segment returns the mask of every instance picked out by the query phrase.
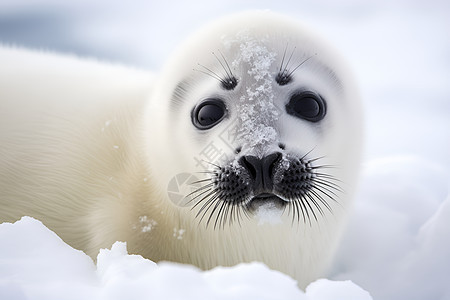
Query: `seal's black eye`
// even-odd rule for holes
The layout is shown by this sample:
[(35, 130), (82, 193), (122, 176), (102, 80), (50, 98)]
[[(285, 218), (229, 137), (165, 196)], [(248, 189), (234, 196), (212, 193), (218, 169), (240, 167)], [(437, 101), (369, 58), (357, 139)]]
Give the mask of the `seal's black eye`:
[(321, 120), (325, 117), (326, 111), (326, 107), (325, 102), (322, 97), (313, 92), (308, 91), (304, 92), (297, 93), (291, 96), (289, 102), (286, 106), (286, 110), (288, 114), (301, 118), (305, 120), (313, 122), (317, 122)]
[(225, 117), (226, 113), (226, 109), (225, 105), (222, 100), (216, 99), (209, 99), (202, 102), (195, 107), (192, 113), (192, 121), (194, 125), (199, 129), (203, 130), (211, 128), (217, 124)]

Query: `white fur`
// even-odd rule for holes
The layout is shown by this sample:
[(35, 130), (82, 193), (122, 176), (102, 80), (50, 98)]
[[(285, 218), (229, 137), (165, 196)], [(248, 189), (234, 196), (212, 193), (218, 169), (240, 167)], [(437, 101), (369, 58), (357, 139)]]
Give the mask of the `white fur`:
[[(68, 243), (95, 257), (100, 247), (110, 247), (115, 240), (126, 241), (130, 252), (140, 254), (155, 261), (168, 260), (193, 264), (205, 269), (221, 265), (233, 265), (241, 262), (260, 261), (297, 279), (302, 287), (323, 274), (331, 258), (343, 225), (353, 189), (359, 161), (360, 129), (360, 109), (356, 89), (340, 60), (323, 44), (292, 22), (268, 12), (255, 12), (230, 17), (214, 24), (190, 39), (184, 44), (152, 86), (152, 76), (148, 73), (76, 58), (11, 48), (0, 48), (0, 221), (13, 221), (26, 214), (40, 219)], [(327, 212), (316, 221), (295, 223), (286, 213), (276, 222), (260, 222), (255, 216), (217, 230), (194, 217), (198, 209), (176, 206), (168, 197), (167, 189), (169, 181), (180, 173), (201, 171), (194, 158), (212, 141), (217, 143), (227, 157), (233, 158), (233, 150), (220, 142), (216, 135), (232, 121), (225, 121), (206, 133), (199, 133), (192, 125), (189, 112), (201, 98), (224, 93), (218, 89), (216, 80), (197, 71), (199, 63), (220, 72), (220, 67), (211, 52), (220, 50), (230, 60), (240, 52), (233, 49), (233, 38), (245, 28), (257, 40), (269, 40), (270, 51), (278, 53), (272, 68), (278, 67), (286, 45), (298, 47), (293, 57), (316, 53), (316, 60), (331, 67), (341, 81), (342, 87), (331, 86), (311, 65), (300, 71), (294, 85), (305, 85), (321, 91), (327, 100), (329, 114), (320, 134), (292, 117), (281, 115), (274, 127), (279, 131), (264, 151), (282, 141), (293, 151), (304, 154), (312, 149), (328, 163), (339, 166), (333, 174), (345, 183), (346, 194), (339, 199), (339, 205), (332, 203), (333, 214)], [(170, 109), (169, 104), (176, 85), (189, 77), (191, 83), (186, 97), (178, 110)], [(274, 86), (275, 104), (284, 108), (285, 90)], [(238, 66), (236, 70), (243, 83), (248, 75)], [(239, 103), (230, 108), (232, 113), (239, 112)], [(253, 154), (254, 148), (248, 146), (246, 153)], [(235, 97), (244, 95), (241, 89)], [(234, 97), (227, 96), (231, 104)]]

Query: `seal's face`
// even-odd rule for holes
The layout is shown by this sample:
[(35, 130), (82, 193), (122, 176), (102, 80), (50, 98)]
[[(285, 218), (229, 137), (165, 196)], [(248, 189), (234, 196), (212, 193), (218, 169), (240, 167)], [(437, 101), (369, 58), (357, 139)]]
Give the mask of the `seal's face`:
[(252, 28), (245, 28), (218, 35), (221, 39), (207, 38), (200, 48), (183, 58), (192, 61), (189, 68), (177, 70), (185, 76), (180, 76), (173, 71), (170, 76), (179, 78), (170, 93), (169, 119), (164, 120), (173, 130), (165, 137), (172, 147), (164, 156), (168, 158), (167, 180), (180, 173), (193, 173), (200, 179), (194, 182), (190, 193), (186, 192), (184, 204), (189, 204), (199, 218), (208, 224), (213, 221), (214, 226), (229, 224), (245, 215), (251, 218), (263, 207), (267, 210), (283, 212), (293, 220), (313, 220), (332, 211), (336, 203), (340, 203), (341, 183), (352, 180), (354, 166), (358, 159), (354, 156), (359, 145), (359, 108), (354, 94), (339, 68), (322, 47), (297, 32), (283, 32), (283, 26), (264, 31), (253, 23)]

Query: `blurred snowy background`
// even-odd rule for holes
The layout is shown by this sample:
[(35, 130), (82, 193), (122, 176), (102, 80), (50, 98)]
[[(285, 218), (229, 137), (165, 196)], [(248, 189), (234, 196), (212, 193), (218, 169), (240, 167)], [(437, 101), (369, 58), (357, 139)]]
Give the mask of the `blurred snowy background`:
[(376, 299), (450, 299), (450, 199), (449, 195), (450, 177), (450, 2), (443, 0), (416, 1), (410, 0), (389, 1), (327, 0), (306, 1), (268, 0), (246, 1), (126, 1), (86, 0), (70, 1), (48, 0), (1, 0), (0, 5), (0, 43), (94, 57), (100, 60), (122, 63), (158, 72), (170, 54), (187, 35), (207, 22), (229, 13), (250, 9), (269, 9), (296, 18), (331, 42), (350, 63), (359, 82), (366, 111), (367, 136), (363, 175), (354, 213), (332, 272), (328, 279), (340, 280), (349, 279), (368, 291)]

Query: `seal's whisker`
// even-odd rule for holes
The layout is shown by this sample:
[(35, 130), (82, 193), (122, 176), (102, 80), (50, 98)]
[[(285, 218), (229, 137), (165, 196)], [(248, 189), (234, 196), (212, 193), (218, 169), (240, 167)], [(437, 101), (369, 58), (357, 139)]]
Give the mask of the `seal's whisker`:
[(243, 218), (241, 214), (245, 214), (243, 215), (247, 218), (249, 218), (249, 215), (248, 215), (246, 210), (245, 210), (243, 205), (239, 204), (237, 205), (236, 206), (236, 218), (239, 226), (241, 227), (241, 219)]
[(222, 87), (226, 89), (227, 90), (231, 90), (235, 88), (238, 82), (231, 69), (224, 55), (219, 51), (219, 52), (223, 60), (223, 62), (213, 51), (212, 53), (216, 59), (222, 67), (225, 72), (225, 74), (219, 74), (215, 72), (211, 69), (199, 63), (198, 62), (198, 66), (202, 67), (204, 70), (193, 69), (196, 71), (200, 72), (209, 76), (217, 80), (221, 83)]
[[(289, 203), (289, 214), (291, 214), (291, 209), (292, 211), (292, 217), (291, 226), (293, 226), (295, 222), (296, 212), (296, 208), (297, 204), (295, 200), (290, 202)], [(297, 219), (297, 224), (298, 222), (298, 217)]]
[(234, 205), (231, 205), (230, 219), (230, 223), (228, 224), (232, 225), (232, 224), (237, 221), (240, 226), (239, 214), (241, 207), (242, 206), (238, 205), (232, 204)]
[(303, 161), (311, 152), (315, 150), (316, 147), (314, 147), (314, 148), (310, 150), (299, 159), (301, 161)]
[[(328, 211), (332, 212), (332, 209), (329, 203), (314, 190), (312, 190), (311, 193), (312, 194), (316, 197), (316, 199), (320, 201), (327, 209)], [(333, 198), (329, 197), (327, 194), (328, 198)], [(322, 212), (323, 214), (323, 209)]]
[(238, 223), (238, 224), (241, 228), (241, 215), (242, 207), (243, 206), (239, 205), (237, 206), (236, 207), (236, 219)]
[(336, 169), (339, 167), (332, 165), (319, 165), (311, 167), (311, 169), (315, 170), (316, 169)]
[(343, 183), (338, 180), (333, 178), (330, 178), (322, 176), (315, 176), (314, 180), (315, 180), (316, 183), (323, 183), (329, 185), (329, 187), (333, 189), (334, 190), (341, 192), (345, 192), (344, 191), (340, 185), (337, 183)]
[[(198, 216), (204, 208), (206, 204), (214, 198), (216, 191), (213, 189), (211, 189), (209, 193), (196, 203), (192, 208), (193, 209), (195, 208), (206, 200), (206, 202), (197, 213), (196, 217), (198, 217)], [(209, 199), (207, 200), (205, 199)]]
[(281, 73), (282, 71), (285, 58), (288, 46), (288, 43), (287, 43), (283, 54), (282, 59), (280, 66), (279, 72)]
[[(287, 175), (283, 176), (289, 196), (291, 200), (283, 207), (289, 206), (288, 214), (292, 215), (292, 225), (302, 219), (304, 223), (313, 226), (314, 222), (319, 222), (319, 217), (325, 217), (326, 210), (332, 213), (331, 200), (338, 203), (339, 195), (343, 190), (340, 185), (341, 181), (334, 176), (323, 171), (318, 171), (337, 167), (329, 164), (315, 165), (314, 163), (326, 157), (322, 156), (307, 158), (316, 149), (313, 148), (300, 158), (287, 158), (294, 163), (284, 171)], [(215, 229), (223, 229), (227, 226), (231, 226), (237, 221), (241, 227), (241, 220), (243, 216), (249, 217), (254, 210), (251, 206), (252, 199), (247, 196), (248, 191), (241, 192), (228, 183), (241, 181), (239, 175), (229, 166), (222, 167), (214, 163), (205, 161), (215, 169), (203, 172), (212, 176), (196, 181), (192, 184), (207, 183), (189, 194), (193, 199), (198, 201), (193, 207), (200, 207), (195, 217), (200, 217), (200, 222), (206, 219), (206, 226), (211, 226)], [(300, 190), (297, 184), (292, 183), (300, 181)], [(223, 68), (227, 68), (224, 63)]]
[(226, 202), (228, 204), (225, 207), (224, 213), (223, 214), (223, 218), (222, 227), (223, 229), (228, 218), (228, 220), (230, 226), (231, 215), (229, 219), (228, 216), (230, 212), (230, 207), (231, 207), (235, 206), (233, 205), (228, 202)]
[[(331, 199), (339, 198), (339, 197), (336, 193), (325, 186), (324, 186), (320, 184), (316, 184), (315, 188), (320, 191), (326, 196)], [(328, 194), (329, 193), (331, 194)], [(332, 195), (334, 196), (331, 196)]]
[(220, 170), (222, 168), (220, 166), (216, 164), (202, 159), (201, 161), (202, 161), (215, 167)]
[(334, 190), (329, 188), (321, 183), (316, 182), (315, 186), (315, 190), (320, 192), (326, 197), (334, 201), (336, 201), (338, 200), (340, 196), (338, 193), (342, 193), (342, 191)]
[(230, 76), (234, 77), (234, 75), (230, 67), (230, 66), (227, 61), (225, 57), (221, 51), (219, 49), (219, 52), (227, 67), (229, 71)]
[[(293, 209), (294, 215), (293, 213), (293, 218), (292, 225), (296, 224), (295, 223), (299, 224), (300, 220), (300, 214), (299, 203), (298, 205), (297, 201), (294, 201)], [(304, 222), (305, 224), (305, 221)]]
[[(336, 191), (338, 191), (342, 193), (344, 193), (344, 192), (341, 187), (331, 182), (316, 178), (315, 181), (315, 183), (320, 184), (323, 188), (327, 187)], [(330, 191), (331, 193), (331, 190)]]
[(302, 202), (301, 202), (305, 211), (306, 216), (310, 227), (311, 225), (312, 227), (311, 217), (309, 212), (308, 211), (308, 206), (307, 208), (306, 204), (310, 205), (309, 204), (307, 200), (305, 195), (303, 195), (302, 198)]
[(228, 71), (222, 62), (214, 52), (212, 52), (212, 53), (216, 59), (222, 67), (225, 72), (225, 76), (222, 76), (223, 79), (221, 80), (226, 80), (226, 78), (230, 78), (232, 75), (229, 74)]
[(321, 156), (319, 157), (315, 157), (317, 158), (310, 159), (307, 161), (305, 162), (307, 163), (311, 163), (322, 159), (326, 157), (325, 156)]
[[(307, 210), (305, 213), (305, 211), (306, 207), (303, 205), (306, 205), (302, 202), (304, 202), (303, 196), (300, 196), (296, 202), (295, 200), (295, 204), (297, 204), (297, 211), (302, 213), (303, 219), (303, 220), (306, 224), (306, 217), (308, 214)], [(298, 214), (297, 218), (297, 222), (300, 221), (300, 214)], [(308, 217), (309, 219), (309, 216)]]
[(287, 71), (289, 67), (291, 60), (297, 48), (297, 46), (294, 46), (294, 48), (292, 50), (288, 60), (284, 69), (284, 72), (287, 72), (285, 73), (289, 72)]
[(224, 220), (226, 220), (226, 211), (228, 206), (229, 208), (228, 202), (224, 201), (222, 201), (222, 204), (217, 214), (218, 218), (216, 220), (214, 228), (216, 228), (216, 223), (220, 224), (219, 225), (218, 229), (223, 228), (224, 228)]
[(241, 209), (246, 217), (248, 218), (252, 217), (249, 214), (249, 208), (247, 203), (243, 204), (239, 204), (242, 209)]
[[(290, 76), (292, 73), (288, 71), (289, 66), (294, 53), (295, 53), (296, 47), (296, 45), (292, 50), (290, 55), (283, 69), (284, 70), (281, 70), (282, 66), (280, 68), (281, 73), (285, 75), (286, 77), (290, 77)], [(287, 48), (287, 46), (286, 45), (285, 51), (283, 57), (282, 64), (283, 64)]]
[[(289, 202), (287, 206), (288, 208), (288, 215), (292, 215), (290, 214), (292, 213), (293, 214), (293, 211), (292, 212), (291, 211), (291, 210), (294, 210), (293, 209), (292, 205), (293, 206), (292, 202), (293, 201)], [(293, 225), (293, 221), (292, 219), (292, 224), (290, 225)]]
[(198, 64), (198, 65), (206, 70), (207, 71), (202, 70), (194, 69), (194, 71), (200, 72), (213, 78), (217, 80), (223, 84), (225, 83), (224, 79), (219, 75), (210, 69), (205, 66)]
[(228, 224), (230, 225), (229, 213), (230, 207), (231, 207), (234, 205), (227, 201), (224, 209), (223, 218), (222, 217), (221, 224), (223, 230), (224, 229), (228, 219)]
[[(217, 203), (220, 203), (220, 201), (215, 201), (217, 200), (219, 196), (217, 195), (215, 195), (209, 199), (202, 207), (197, 214), (197, 217), (203, 211), (202, 217), (200, 218), (200, 222), (202, 221), (214, 203), (217, 205)], [(211, 215), (210, 216), (208, 219), (207, 226), (208, 226)]]
[[(216, 203), (214, 207), (211, 212), (207, 222), (207, 226), (208, 226), (214, 214), (219, 206), (222, 205), (223, 208), (223, 204), (224, 206), (226, 202), (224, 201), (216, 201)], [(214, 228), (215, 230), (217, 226), (217, 221), (220, 215), (218, 214), (217, 213)]]
[(330, 189), (330, 191), (336, 191), (341, 193), (345, 193), (344, 189), (339, 185), (331, 181), (331, 179), (325, 179), (318, 177), (315, 178), (315, 183), (318, 184), (319, 184), (323, 187), (326, 187)]
[(230, 216), (228, 220), (228, 224), (231, 226), (233, 224), (234, 218), (234, 212), (236, 205), (232, 204), (232, 206), (231, 204), (229, 208), (230, 210)]
[(318, 54), (316, 52), (315, 54), (309, 57), (304, 60), (298, 65), (287, 74), (288, 77), (292, 76), (293, 73), (300, 67), (312, 58)]
[[(207, 184), (200, 187), (186, 195), (185, 198), (189, 197), (206, 189), (210, 188), (215, 184), (211, 183), (209, 184)], [(197, 195), (194, 199), (199, 196)]]
[(314, 175), (319, 178), (325, 178), (329, 180), (338, 181), (336, 182), (344, 183), (342, 182), (344, 181), (340, 180), (334, 176), (329, 174), (323, 173), (314, 172)]
[[(235, 77), (225, 57), (221, 51), (219, 50), (218, 50), (220, 55), (222, 59), (222, 60), (219, 59), (217, 55), (213, 52), (212, 53), (216, 58), (217, 60), (220, 64), (224, 70), (226, 74), (227, 78), (227, 79), (231, 80), (236, 78)], [(223, 63), (222, 61), (223, 59)], [(225, 66), (224, 64), (225, 62)]]
[(215, 175), (216, 173), (217, 172), (212, 170), (210, 171), (200, 171), (194, 172), (197, 174), (210, 174)]
[[(306, 195), (309, 199), (317, 209), (322, 216), (324, 215), (324, 213), (320, 205), (315, 198), (316, 197), (317, 199), (317, 195), (312, 192)], [(315, 214), (313, 209), (312, 209), (310, 205), (310, 207), (314, 215), (316, 222), (317, 220), (317, 218)], [(309, 201), (308, 202), (309, 204)]]
[(190, 185), (195, 185), (199, 183), (208, 182), (206, 181), (211, 181), (211, 178), (205, 178), (207, 179), (198, 180), (193, 182), (187, 183)]
[[(314, 202), (311, 196), (307, 192), (304, 197), (305, 201), (304, 201), (308, 207), (306, 208), (306, 212), (308, 212), (308, 209), (309, 208), (309, 209), (311, 212), (316, 222), (318, 220), (313, 208), (312, 207), (310, 202)], [(305, 198), (308, 198), (312, 201), (309, 201)], [(312, 225), (310, 220), (310, 226)], [(310, 218), (309, 215), (308, 218)]]
[[(199, 194), (194, 197), (193, 197), (185, 204), (189, 204), (196, 200), (196, 199), (201, 197), (205, 195), (204, 194), (208, 193), (212, 193), (210, 192), (214, 190), (210, 187), (208, 188), (204, 188), (206, 189)], [(198, 204), (204, 200), (204, 197), (203, 199), (197, 202), (191, 209), (194, 209)], [(189, 198), (191, 196), (187, 196), (183, 199)]]

